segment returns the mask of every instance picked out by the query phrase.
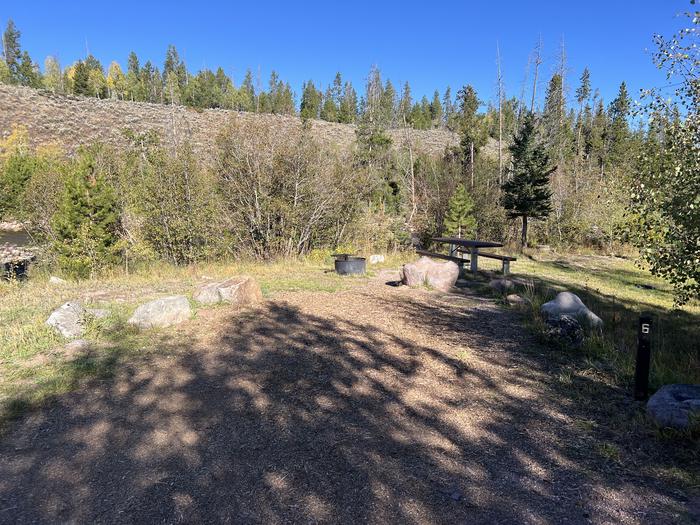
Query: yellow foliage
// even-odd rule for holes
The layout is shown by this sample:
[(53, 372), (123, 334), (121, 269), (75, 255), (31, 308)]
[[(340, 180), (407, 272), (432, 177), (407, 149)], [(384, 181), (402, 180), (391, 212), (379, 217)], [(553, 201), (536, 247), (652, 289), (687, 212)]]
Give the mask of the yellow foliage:
[(11, 133), (9, 135), (6, 139), (0, 141), (0, 159), (4, 160), (16, 153), (22, 155), (26, 154), (29, 148), (29, 135), (26, 126), (17, 124), (13, 124)]

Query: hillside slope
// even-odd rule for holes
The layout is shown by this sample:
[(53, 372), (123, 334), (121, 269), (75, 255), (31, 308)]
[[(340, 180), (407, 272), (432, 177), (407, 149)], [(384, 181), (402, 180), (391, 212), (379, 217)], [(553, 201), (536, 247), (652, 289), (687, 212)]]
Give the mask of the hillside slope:
[[(281, 135), (302, 124), (299, 117), (267, 114), (256, 114), (217, 109), (197, 110), (188, 107), (112, 100), (106, 100), (60, 95), (28, 88), (0, 84), (0, 135), (5, 137), (16, 123), (27, 127), (33, 145), (56, 144), (71, 154), (81, 145), (98, 141), (116, 145), (124, 144), (122, 129), (129, 128), (138, 132), (157, 130), (167, 145), (187, 138), (197, 152), (206, 156), (213, 146), (218, 131), (234, 116), (245, 121), (262, 121), (276, 127)], [(425, 153), (440, 154), (447, 146), (459, 143), (455, 133), (443, 130), (410, 130), (411, 139), (416, 149)], [(314, 120), (312, 124), (312, 129), (319, 141), (343, 148), (350, 147), (355, 137), (355, 126)], [(405, 138), (404, 130), (390, 130), (394, 145), (403, 143)]]

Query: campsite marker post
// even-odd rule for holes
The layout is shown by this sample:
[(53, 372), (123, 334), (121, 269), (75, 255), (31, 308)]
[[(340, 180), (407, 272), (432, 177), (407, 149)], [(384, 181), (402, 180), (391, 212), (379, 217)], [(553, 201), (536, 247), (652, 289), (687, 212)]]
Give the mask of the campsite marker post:
[(651, 336), (652, 320), (650, 313), (642, 313), (639, 318), (638, 341), (638, 346), (636, 358), (634, 393), (635, 400), (645, 400), (648, 396), (648, 386), (650, 367)]

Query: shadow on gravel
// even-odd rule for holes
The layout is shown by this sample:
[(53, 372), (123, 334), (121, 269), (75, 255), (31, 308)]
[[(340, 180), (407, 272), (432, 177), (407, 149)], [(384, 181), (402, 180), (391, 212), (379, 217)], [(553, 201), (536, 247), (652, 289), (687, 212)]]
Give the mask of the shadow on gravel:
[[(563, 414), (577, 415), (572, 398), (551, 390), (552, 365), (537, 351), (521, 351), (532, 344), (511, 314), (500, 314), (486, 303), (465, 307), (390, 295), (365, 299), (419, 330), (424, 336), (410, 341), (399, 331), (363, 325), (348, 317), (324, 318), (306, 314), (287, 303), (267, 303), (241, 317), (230, 316), (219, 337), (184, 348), (171, 348), (171, 356), (158, 359), (149, 367), (135, 366), (109, 380), (60, 399), (56, 405), (17, 422), (0, 447), (0, 522), (160, 523), (191, 522), (272, 523), (505, 523), (616, 522), (632, 517), (643, 500), (648, 501), (642, 521), (658, 523), (676, 520), (672, 514), (654, 514), (659, 502), (669, 503), (658, 489), (644, 487), (634, 476), (617, 474), (615, 465), (595, 455), (593, 437), (573, 424)], [(607, 495), (635, 493), (638, 499), (608, 500)], [(428, 343), (440, 337), (441, 350)]]

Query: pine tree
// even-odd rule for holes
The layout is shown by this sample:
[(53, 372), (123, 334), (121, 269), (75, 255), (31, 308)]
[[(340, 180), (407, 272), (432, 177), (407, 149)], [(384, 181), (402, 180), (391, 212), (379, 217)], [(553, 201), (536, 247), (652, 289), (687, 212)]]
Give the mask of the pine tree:
[(344, 86), (339, 109), (338, 121), (342, 123), (352, 123), (356, 121), (358, 108), (357, 107), (357, 95), (351, 83), (347, 81)]
[(248, 69), (245, 74), (243, 82), (239, 91), (241, 100), (241, 106), (239, 109), (243, 111), (253, 112), (256, 108), (256, 93), (253, 81), (252, 71)]
[(448, 208), (444, 221), (444, 229), (446, 234), (455, 235), (458, 237), (473, 237), (476, 232), (477, 223), (473, 215), (474, 201), (464, 185), (460, 183), (449, 201)]
[(399, 117), (402, 125), (404, 118), (408, 124), (410, 122), (411, 113), (412, 105), (412, 99), (410, 86), (408, 82), (405, 81), (401, 97), (399, 101), (398, 106)]
[(450, 129), (453, 129), (454, 104), (452, 99), (451, 88), (448, 86), (445, 91), (442, 101), (444, 115), (443, 120), (443, 124)]
[[(336, 104), (333, 93), (332, 88), (329, 87), (326, 91), (322, 98), (322, 106), (321, 110), (320, 115), (322, 119), (331, 122), (337, 122), (339, 117), (338, 115), (339, 111), (338, 107)], [(319, 92), (319, 96), (321, 95)]]
[(582, 148), (582, 135), (584, 131), (584, 105), (589, 99), (591, 92), (590, 73), (587, 67), (584, 70), (580, 79), (580, 84), (576, 91), (576, 99), (579, 105), (578, 121), (577, 126), (577, 142), (576, 144), (577, 156), (580, 156)]
[(60, 266), (66, 273), (79, 278), (91, 277), (96, 271), (118, 263), (120, 247), (118, 235), (119, 217), (117, 200), (112, 188), (97, 168), (93, 152), (84, 151), (79, 158), (72, 174), (68, 177), (58, 209), (52, 220), (52, 227), (55, 238), (53, 245)]
[(21, 34), (11, 19), (9, 19), (5, 30), (2, 36), (2, 40), (3, 58), (9, 70), (10, 78), (10, 83), (19, 83), (20, 76), (19, 72), (21, 56), (20, 38)]
[(84, 62), (79, 60), (74, 66), (73, 81), (73, 93), (77, 95), (89, 96), (91, 95), (89, 81), (89, 71)]
[(619, 88), (618, 95), (611, 103), (608, 111), (610, 120), (609, 132), (607, 137), (609, 156), (611, 163), (618, 164), (622, 162), (627, 158), (628, 150), (628, 146), (627, 141), (630, 135), (628, 120), (630, 109), (630, 101), (625, 82), (622, 82)]
[(566, 108), (562, 106), (563, 90), (563, 81), (562, 77), (558, 72), (551, 77), (545, 97), (545, 102), (542, 117), (542, 130), (544, 137), (544, 141), (550, 152), (556, 154), (561, 161), (564, 154), (566, 146), (567, 136), (566, 137), (565, 114)]
[(509, 147), (512, 157), (510, 172), (510, 177), (502, 186), (503, 193), (502, 204), (510, 218), (522, 217), (522, 232), (521, 239), (523, 248), (527, 247), (528, 219), (544, 219), (552, 212), (551, 199), (552, 193), (549, 187), (550, 175), (555, 171), (556, 167), (549, 167), (549, 158), (542, 144), (537, 142), (533, 114), (527, 114), (518, 133), (514, 136), (513, 144)]
[(396, 122), (396, 91), (389, 79), (386, 82), (380, 98), (380, 117), (385, 127), (394, 127)]
[(321, 93), (315, 86), (311, 79), (303, 84), (301, 101), (300, 106), (300, 115), (302, 119), (315, 119), (319, 118), (319, 113), (325, 121), (329, 119), (321, 113)]
[(434, 92), (433, 99), (430, 105), (430, 110), (432, 123), (433, 127), (440, 127), (443, 115), (443, 108), (441, 104), (440, 99), (439, 93), (436, 89)]
[(129, 53), (126, 80), (128, 94), (128, 98), (133, 101), (145, 101), (145, 91), (144, 91), (141, 79), (141, 72), (139, 60), (135, 52)]
[(32, 60), (28, 52), (24, 51), (21, 56), (21, 60), (18, 71), (18, 80), (21, 85), (37, 88), (41, 87), (41, 75), (38, 66)]

